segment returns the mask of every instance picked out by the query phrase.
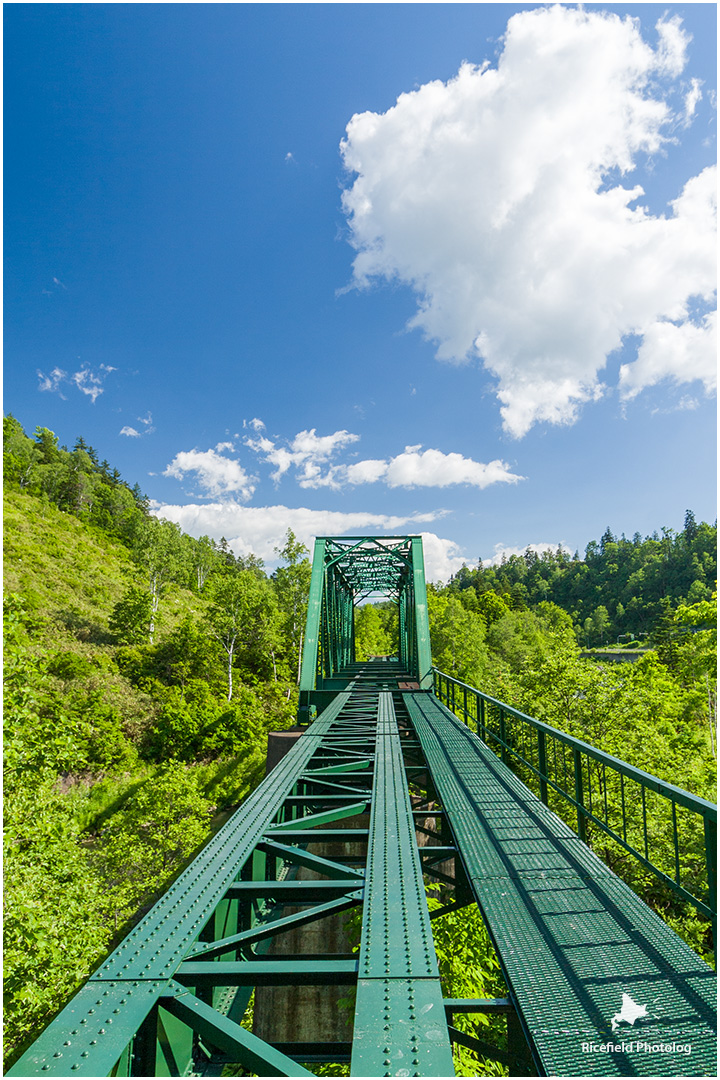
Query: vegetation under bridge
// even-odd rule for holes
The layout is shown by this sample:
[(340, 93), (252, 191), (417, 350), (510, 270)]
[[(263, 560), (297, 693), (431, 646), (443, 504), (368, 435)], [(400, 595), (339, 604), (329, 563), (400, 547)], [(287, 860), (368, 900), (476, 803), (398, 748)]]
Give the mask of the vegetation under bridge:
[[(432, 669), (421, 539), (417, 537), (318, 538), (316, 542), (302, 668), (298, 736), (287, 754), (9, 1072), (13, 1075), (215, 1075), (306, 1076), (319, 1064), (349, 1062), (351, 1076), (453, 1076), (453, 1042), (507, 1067), (511, 1075), (715, 1075), (715, 974), (596, 854), (613, 850), (638, 861), (706, 919), (715, 920), (716, 807)], [(508, 993), (500, 998), (444, 999), (433, 941), (432, 920), (477, 904), (497, 953)], [(254, 989), (256, 1009), (264, 988), (306, 988), (315, 984), (355, 988), (354, 1017), (347, 1040), (304, 1037), (300, 1018), (295, 1041), (258, 1037), (243, 1020)], [(372, 598), (393, 600), (398, 608), (399, 656), (355, 663), (354, 607)], [(323, 952), (324, 926), (354, 910), (362, 924), (359, 951)], [(496, 1042), (454, 1026), (457, 1015), (505, 1016), (507, 1033)], [(315, 927), (311, 951), (281, 949), (283, 935)], [(429, 884), (440, 901), (427, 906)]]

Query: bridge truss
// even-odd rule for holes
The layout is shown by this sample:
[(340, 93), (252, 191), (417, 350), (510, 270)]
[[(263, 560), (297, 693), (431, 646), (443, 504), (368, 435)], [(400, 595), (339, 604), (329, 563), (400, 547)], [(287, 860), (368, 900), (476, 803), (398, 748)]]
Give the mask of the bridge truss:
[[(508, 725), (512, 710), (432, 670), (421, 542), (419, 537), (321, 538), (316, 542), (300, 691), (301, 732), (290, 751), (20, 1059), (7, 1075), (129, 1076), (237, 1075), (237, 1067), (260, 1076), (311, 1076), (318, 1063), (345, 1062), (356, 1076), (453, 1076), (452, 1045), (457, 1043), (506, 1066), (511, 1075), (713, 1075), (715, 1067), (714, 972), (620, 881), (548, 804), (559, 779), (546, 762), (552, 729), (539, 724), (536, 758), (522, 745), (523, 780), (540, 779), (539, 798), (509, 766), (521, 750)], [(444, 997), (433, 941), (433, 921), (469, 905), (478, 905), (495, 947), (508, 991), (499, 999)], [(248, 1006), (270, 988), (292, 992), (341, 986), (355, 995), (345, 1036), (321, 1037), (300, 1022), (294, 1038), (272, 1036), (272, 1015), (262, 1037), (248, 1028)], [(398, 604), (399, 657), (358, 664), (354, 655), (354, 605), (376, 595)], [(507, 1031), (494, 1043), (455, 1028), (454, 1017), (460, 1014), (504, 1014)], [(661, 786), (672, 804), (697, 815), (708, 836), (714, 827), (714, 806), (644, 775)], [(359, 924), (359, 949), (339, 948), (330, 927), (353, 915)], [(708, 855), (706, 891), (697, 905), (711, 913), (714, 864)], [(633, 1025), (620, 1017), (625, 994), (641, 1011)], [(428, 910), (426, 886), (432, 884), (442, 893), (442, 907)], [(585, 805), (576, 780), (571, 799), (583, 822)], [(303, 949), (295, 944), (314, 928)]]

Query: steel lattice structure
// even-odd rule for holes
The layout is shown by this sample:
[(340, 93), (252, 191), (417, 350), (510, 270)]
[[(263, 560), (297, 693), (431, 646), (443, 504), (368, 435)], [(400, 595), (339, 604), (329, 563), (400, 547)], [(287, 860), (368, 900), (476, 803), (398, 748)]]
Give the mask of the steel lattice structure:
[[(716, 808), (431, 669), (422, 549), (419, 537), (318, 538), (315, 549), (301, 682), (300, 715), (304, 728), (293, 747), (160, 900), (11, 1069), (8, 1076), (215, 1075), (238, 1065), (259, 1076), (305, 1076), (321, 1062), (345, 1062), (356, 1076), (453, 1076), (452, 1046), (457, 1043), (506, 1066), (512, 1075), (713, 1075), (715, 1067), (715, 974), (598, 858), (582, 839), (585, 821), (602, 822), (585, 760), (621, 776), (670, 801), (674, 822), (679, 808), (704, 822), (706, 839), (715, 835)], [(477, 904), (495, 947), (508, 990), (505, 997), (490, 999), (444, 997), (433, 944), (432, 921)], [(346, 1037), (308, 1038), (300, 1021), (294, 1038), (259, 1037), (242, 1024), (253, 989), (354, 987), (354, 1016)], [(355, 663), (353, 608), (373, 595), (398, 603), (399, 656)], [(288, 943), (356, 911), (361, 916), (360, 951), (331, 951), (322, 931), (301, 951)], [(499, 1043), (457, 1029), (453, 1017), (462, 1014), (504, 1014), (507, 1024)], [(702, 913), (714, 914), (714, 857), (708, 845), (706, 894), (694, 900)], [(548, 805), (561, 791), (577, 814), (579, 836)], [(553, 739), (575, 763), (574, 779), (562, 789)], [(641, 1007), (637, 1025), (619, 1017), (623, 993)], [(425, 886), (433, 883), (443, 904), (428, 911)], [(643, 1046), (682, 1047), (659, 1060)], [(661, 876), (665, 873), (627, 842), (625, 847)]]
[(313, 559), (309, 603), (300, 684), (300, 719), (305, 722), (328, 702), (347, 682), (346, 669), (355, 660), (354, 637), (354, 607), (372, 597), (389, 599), (398, 605), (399, 647), (398, 660), (403, 670), (410, 673), (420, 689), (432, 689), (432, 670), (422, 543), (420, 536), (401, 537), (322, 537), (316, 539)]

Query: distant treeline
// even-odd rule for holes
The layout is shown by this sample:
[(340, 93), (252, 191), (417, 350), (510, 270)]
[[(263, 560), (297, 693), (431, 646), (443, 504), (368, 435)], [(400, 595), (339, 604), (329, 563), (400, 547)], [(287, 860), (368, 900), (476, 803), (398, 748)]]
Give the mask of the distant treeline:
[(586, 547), (584, 558), (561, 549), (539, 553), (529, 548), (521, 555), (504, 556), (500, 565), (462, 568), (449, 584), (449, 592), (459, 594), (465, 608), (481, 612), (495, 601), (485, 594), (496, 594), (510, 610), (521, 610), (549, 600), (570, 614), (579, 642), (589, 646), (649, 636), (658, 631), (670, 613), (680, 605), (711, 600), (717, 577), (717, 524), (697, 523), (691, 510), (686, 511), (683, 531), (678, 533), (667, 527), (644, 538), (636, 532), (630, 541), (624, 534), (618, 539), (608, 527), (599, 541), (592, 540)]

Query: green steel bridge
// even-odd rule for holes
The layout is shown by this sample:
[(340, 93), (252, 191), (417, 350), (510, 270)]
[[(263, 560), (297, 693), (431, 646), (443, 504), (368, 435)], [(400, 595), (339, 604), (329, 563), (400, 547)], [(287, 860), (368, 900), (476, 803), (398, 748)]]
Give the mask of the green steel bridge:
[[(715, 922), (717, 807), (432, 669), (421, 538), (417, 537), (318, 538), (315, 547), (300, 688), (299, 730), (288, 753), (12, 1068), (9, 1076), (311, 1076), (319, 1063), (349, 1062), (351, 1076), (454, 1076), (453, 1042), (507, 1067), (511, 1075), (716, 1075), (716, 975), (595, 853), (618, 852)], [(477, 904), (494, 945), (507, 990), (501, 998), (444, 998), (431, 931), (433, 919)], [(354, 660), (354, 606), (371, 597), (392, 599), (398, 606), (399, 656), (361, 664)], [(354, 1019), (343, 1036), (323, 1035), (303, 1018), (303, 994), (340, 987), (355, 991)], [(505, 1027), (495, 1042), (454, 1026), (459, 1014), (502, 1014)], [(360, 950), (337, 950), (337, 936), (324, 929), (353, 911), (362, 922)], [(297, 1021), (293, 1037), (271, 1034), (284, 994)], [(256, 1019), (263, 999), (271, 1002), (262, 1037), (242, 1022), (254, 991)], [(433, 882), (442, 902), (429, 910), (425, 887)]]

